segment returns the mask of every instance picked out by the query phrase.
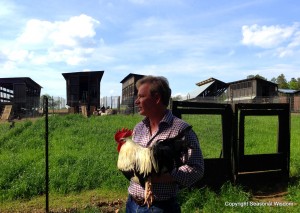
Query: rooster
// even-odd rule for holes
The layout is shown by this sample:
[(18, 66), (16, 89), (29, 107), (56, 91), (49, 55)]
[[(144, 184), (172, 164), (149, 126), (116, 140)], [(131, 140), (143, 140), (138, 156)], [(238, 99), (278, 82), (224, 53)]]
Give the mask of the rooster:
[(174, 166), (179, 167), (182, 165), (180, 157), (182, 152), (187, 152), (188, 148), (192, 148), (188, 141), (183, 139), (186, 133), (191, 130), (192, 126), (188, 126), (180, 132), (175, 137), (162, 140), (158, 140), (152, 147), (143, 147), (136, 143), (131, 139), (132, 134), (132, 130), (126, 129), (118, 130), (115, 135), (115, 140), (118, 144), (117, 149), (119, 153), (118, 158), (117, 167), (124, 175), (128, 180), (132, 180), (138, 183), (145, 188), (145, 203), (150, 207), (153, 201), (152, 187), (151, 180), (151, 175), (154, 174), (160, 175), (166, 172), (171, 172)]

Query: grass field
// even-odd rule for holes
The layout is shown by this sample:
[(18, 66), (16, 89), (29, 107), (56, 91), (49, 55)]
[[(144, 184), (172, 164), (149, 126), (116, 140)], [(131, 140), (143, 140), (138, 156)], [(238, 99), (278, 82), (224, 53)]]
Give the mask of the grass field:
[[(127, 193), (128, 182), (116, 168), (117, 156), (116, 145), (113, 138), (115, 131), (123, 127), (133, 128), (143, 117), (136, 115), (122, 115), (104, 116), (85, 118), (79, 115), (54, 116), (49, 116), (49, 144), (50, 190), (50, 209), (55, 212), (92, 212), (111, 211), (115, 208), (120, 208), (122, 213)], [(14, 128), (10, 128), (7, 122), (0, 123), (0, 212), (33, 211), (42, 212), (44, 208), (44, 198), (43, 194), (45, 190), (44, 181), (44, 118), (33, 120), (17, 121)], [(246, 191), (240, 186), (233, 186), (229, 183), (225, 184), (218, 193), (207, 188), (188, 190), (184, 190), (180, 193), (179, 198), (183, 212), (300, 212), (300, 148), (300, 117), (298, 113), (291, 116), (291, 166), (290, 171), (291, 181), (288, 188), (288, 193), (277, 201), (269, 200), (262, 200), (258, 201), (254, 200), (250, 192)], [(274, 144), (276, 140), (276, 119), (268, 117), (259, 118), (255, 117), (246, 121), (247, 140), (245, 149), (247, 153), (266, 152), (271, 153), (276, 151)], [(191, 124), (198, 135), (205, 158), (212, 157), (219, 157), (221, 149), (221, 129), (219, 116), (187, 116), (182, 118)], [(267, 137), (264, 141), (270, 142), (262, 144), (256, 141), (262, 141), (262, 137)], [(275, 204), (282, 205), (294, 205), (280, 207)], [(264, 206), (254, 206), (259, 204)]]

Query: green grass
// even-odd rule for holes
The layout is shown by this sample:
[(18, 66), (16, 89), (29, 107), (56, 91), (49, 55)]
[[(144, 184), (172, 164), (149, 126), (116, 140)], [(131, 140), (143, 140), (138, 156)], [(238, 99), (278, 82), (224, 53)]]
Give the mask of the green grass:
[[(128, 182), (116, 168), (117, 155), (116, 146), (113, 136), (116, 130), (124, 127), (133, 128), (143, 117), (136, 115), (124, 115), (104, 116), (85, 118), (79, 115), (67, 115), (63, 116), (49, 116), (49, 156), (50, 178), (50, 208), (58, 209), (63, 208), (78, 209), (74, 212), (99, 212), (98, 206), (91, 201), (95, 198), (98, 202), (102, 200), (114, 200), (118, 198), (125, 200), (127, 192)], [(23, 209), (38, 208), (42, 209), (45, 189), (44, 184), (44, 118), (33, 121), (17, 121), (14, 128), (10, 129), (8, 123), (0, 123), (0, 211), (18, 211)], [(207, 188), (181, 191), (179, 198), (183, 212), (279, 212), (283, 210), (293, 212), (299, 211), (300, 189), (300, 134), (300, 115), (294, 114), (291, 118), (291, 166), (290, 171), (292, 180), (289, 185), (288, 194), (284, 199), (298, 203), (298, 207), (257, 207), (247, 206), (230, 207), (224, 203), (241, 203), (251, 201), (251, 195), (239, 186), (233, 186), (229, 183), (224, 185), (219, 193)], [(203, 152), (205, 157), (219, 157), (221, 148), (221, 116), (202, 115), (182, 117), (191, 124), (198, 135)], [(260, 146), (260, 152), (273, 152), (275, 148), (267, 144), (254, 144), (263, 139), (262, 135), (271, 135), (270, 141), (274, 144), (274, 128), (269, 128), (264, 132), (259, 132), (260, 137), (251, 133), (261, 129), (267, 125), (276, 125), (276, 119), (266, 117), (260, 118), (246, 119), (246, 150), (250, 153), (258, 151), (250, 147)]]
[[(246, 116), (245, 121), (245, 151), (244, 151), (246, 155), (257, 154), (262, 154), (277, 153), (277, 143), (278, 121), (278, 117), (276, 116)], [(261, 125), (256, 125), (256, 124), (260, 124)]]
[(193, 129), (196, 133), (200, 143), (204, 158), (219, 158), (221, 153), (222, 147), (222, 132), (221, 119), (221, 115), (183, 115), (182, 118), (184, 120), (194, 127), (193, 128)]

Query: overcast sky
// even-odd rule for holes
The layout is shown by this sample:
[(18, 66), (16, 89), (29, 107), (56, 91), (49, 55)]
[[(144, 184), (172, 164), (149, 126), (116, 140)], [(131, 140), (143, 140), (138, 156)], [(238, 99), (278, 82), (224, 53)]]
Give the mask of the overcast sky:
[(153, 0), (0, 0), (0, 77), (30, 77), (43, 87), (42, 94), (66, 97), (66, 83), (61, 73), (84, 71), (105, 71), (101, 83), (101, 96), (121, 95), (121, 86), (120, 81), (130, 73), (146, 75), (161, 75), (168, 78), (172, 89), (172, 95), (184, 95), (194, 90), (197, 82), (213, 77), (225, 82), (229, 82), (244, 79), (249, 75), (262, 75), (269, 80), (283, 73), (288, 81), (293, 77), (300, 77), (300, 1), (294, 0)]

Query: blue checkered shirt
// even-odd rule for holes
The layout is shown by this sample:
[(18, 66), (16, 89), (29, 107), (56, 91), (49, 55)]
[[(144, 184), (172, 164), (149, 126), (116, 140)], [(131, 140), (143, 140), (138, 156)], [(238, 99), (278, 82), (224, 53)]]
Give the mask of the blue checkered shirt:
[[(188, 150), (188, 152), (182, 155), (181, 159), (183, 163), (181, 167), (172, 169), (171, 175), (177, 182), (169, 183), (153, 183), (152, 187), (155, 200), (166, 200), (172, 198), (176, 196), (179, 188), (179, 184), (183, 186), (190, 186), (199, 180), (203, 176), (204, 172), (204, 165), (203, 158), (198, 139), (194, 131), (189, 131), (185, 136), (187, 140), (189, 140), (193, 148)], [(133, 133), (133, 140), (140, 145), (144, 147), (150, 147), (159, 140), (174, 137), (181, 131), (189, 125), (182, 120), (174, 116), (168, 109), (163, 119), (160, 121), (158, 131), (152, 135), (150, 133), (150, 126), (149, 119), (146, 117), (139, 123), (135, 126)], [(144, 188), (140, 185), (130, 180), (130, 185), (128, 189), (129, 194), (137, 198), (144, 198)]]

